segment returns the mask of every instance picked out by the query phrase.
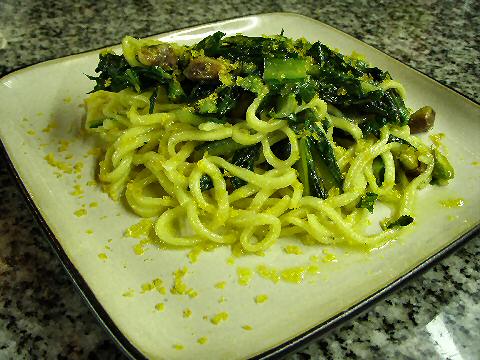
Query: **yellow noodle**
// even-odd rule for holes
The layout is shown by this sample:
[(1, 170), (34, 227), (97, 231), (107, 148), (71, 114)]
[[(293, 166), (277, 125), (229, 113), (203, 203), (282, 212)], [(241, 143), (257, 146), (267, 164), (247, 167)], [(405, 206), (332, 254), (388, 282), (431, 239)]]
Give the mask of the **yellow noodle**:
[[(257, 252), (265, 250), (274, 244), (280, 236), (308, 237), (320, 243), (332, 245), (346, 242), (371, 247), (380, 245), (400, 234), (400, 228), (387, 229), (371, 236), (365, 234), (368, 216), (368, 210), (355, 208), (365, 192), (372, 192), (394, 205), (393, 220), (403, 215), (412, 215), (416, 190), (430, 182), (434, 163), (432, 152), (420, 139), (410, 135), (408, 127), (384, 126), (380, 131), (380, 138), (365, 137), (355, 120), (350, 119), (335, 107), (316, 96), (309, 102), (298, 105), (294, 112), (298, 114), (306, 109), (313, 110), (319, 126), (331, 144), (344, 179), (342, 192), (334, 188), (326, 200), (303, 195), (303, 186), (294, 167), (300, 157), (298, 136), (284, 119), (257, 117), (257, 110), (268, 93), (268, 87), (264, 86), (257, 91), (255, 98), (246, 111), (246, 118), (233, 124), (206, 122), (187, 105), (168, 103), (165, 89), (159, 87), (157, 101), (151, 107), (150, 100), (153, 90), (138, 93), (128, 89), (117, 92), (97, 91), (86, 99), (87, 114), (85, 126), (88, 131), (99, 135), (105, 142), (105, 154), (99, 165), (99, 179), (105, 190), (113, 199), (118, 200), (124, 196), (131, 209), (141, 217), (155, 218), (154, 232), (162, 242), (176, 246), (194, 246), (203, 242), (219, 244), (239, 244), (247, 252)], [(199, 161), (193, 161), (197, 146), (205, 143), (225, 139), (233, 140), (239, 146), (259, 145), (260, 154), (252, 170), (235, 165), (226, 154), (210, 155), (207, 151)], [(402, 144), (389, 141), (391, 135), (411, 144), (415, 150), (415, 157), (427, 167), (420, 175), (411, 180), (395, 166)], [(125, 58), (131, 65), (141, 66), (135, 55), (140, 46), (158, 44), (156, 40), (137, 40), (126, 36), (123, 43)], [(341, 129), (353, 138), (354, 144), (346, 148), (335, 143), (334, 128)], [(277, 157), (272, 149), (273, 145), (285, 138), (291, 151), (285, 161)], [(401, 84), (392, 80), (385, 80), (377, 87), (382, 90), (395, 89), (403, 98), (406, 92)], [(379, 156), (384, 165), (383, 183), (379, 185), (373, 171), (373, 162)], [(231, 186), (234, 177), (244, 181), (244, 185), (232, 191)], [(205, 182), (209, 184), (210, 190), (204, 190)], [(265, 162), (269, 167), (257, 166)]]

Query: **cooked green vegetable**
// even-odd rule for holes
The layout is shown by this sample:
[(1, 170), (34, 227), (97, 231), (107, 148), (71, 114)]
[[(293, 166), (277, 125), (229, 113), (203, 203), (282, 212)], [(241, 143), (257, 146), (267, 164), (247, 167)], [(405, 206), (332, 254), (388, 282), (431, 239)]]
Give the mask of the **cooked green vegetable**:
[(309, 169), (309, 164), (311, 157), (312, 157), (308, 147), (306, 138), (301, 138), (299, 141), (299, 149), (300, 159), (296, 164), (296, 168), (298, 172), (298, 177), (300, 181), (303, 185), (303, 195), (305, 196), (312, 195), (310, 180)]
[[(88, 76), (97, 83), (92, 91), (103, 90), (117, 92), (128, 88), (137, 92), (152, 91), (149, 101), (149, 113), (153, 113), (159, 95), (158, 88), (163, 86), (170, 101), (187, 105), (183, 109), (169, 111), (181, 121), (196, 126), (204, 122), (229, 123), (234, 124), (245, 117), (246, 110), (257, 96), (262, 99), (255, 114), (261, 120), (282, 119), (295, 131), (299, 140), (300, 158), (296, 165), (305, 194), (325, 198), (333, 187), (343, 191), (343, 176), (335, 156), (331, 135), (326, 135), (328, 119), (319, 119), (315, 110), (304, 106), (317, 96), (345, 115), (355, 114), (355, 120), (364, 137), (379, 137), (380, 129), (387, 124), (403, 126), (409, 124), (413, 133), (432, 126), (435, 113), (430, 107), (424, 107), (410, 116), (399, 91), (395, 87), (382, 85), (392, 80), (390, 74), (368, 64), (357, 56), (345, 56), (318, 41), (312, 44), (304, 39), (292, 40), (282, 35), (257, 37), (238, 35), (226, 37), (223, 32), (216, 32), (193, 46), (182, 46), (164, 43), (140, 43), (133, 48), (131, 56), (126, 58), (107, 51), (101, 53), (96, 76)], [(253, 169), (261, 151), (261, 146), (245, 146), (228, 139), (201, 143), (190, 157), (196, 162), (206, 154), (221, 156), (244, 168)], [(388, 142), (397, 142), (409, 147), (395, 158), (409, 174), (421, 168), (415, 148), (405, 140), (391, 135)], [(432, 183), (443, 184), (453, 177), (453, 170), (445, 157), (436, 151)], [(337, 146), (350, 147), (357, 141), (349, 134), (336, 127), (333, 131), (334, 142), (338, 136)], [(290, 149), (288, 140), (282, 140), (271, 148), (280, 159), (287, 159)], [(383, 183), (384, 164), (379, 156), (373, 163), (373, 172), (379, 185)], [(358, 205), (372, 210), (374, 193), (367, 193)], [(211, 179), (205, 174), (200, 182), (202, 190), (212, 188)], [(244, 183), (241, 179), (233, 178), (231, 184), (235, 189)], [(103, 119), (91, 122), (90, 128), (102, 126)]]
[[(346, 56), (318, 41), (311, 43), (304, 39), (293, 40), (280, 35), (251, 37), (214, 32), (194, 46), (182, 46), (151, 39), (135, 39), (127, 35), (122, 42), (123, 57), (103, 50), (96, 72), (94, 92), (85, 101), (86, 111), (85, 130), (98, 134), (105, 145), (98, 176), (104, 190), (115, 200), (125, 199), (134, 212), (155, 221), (155, 234), (162, 243), (180, 247), (228, 245), (247, 253), (260, 253), (275, 243), (280, 236), (291, 236), (331, 246), (360, 246), (366, 250), (377, 248), (398, 237), (403, 229), (414, 221), (415, 193), (429, 182), (442, 185), (454, 177), (453, 168), (438, 150), (443, 133), (431, 137), (433, 148), (410, 134), (433, 126), (434, 109), (423, 108), (411, 115), (404, 102), (405, 89), (386, 72), (370, 65), (358, 54)], [(378, 199), (386, 201), (393, 215), (379, 222), (384, 232), (371, 234), (372, 216)], [(54, 166), (50, 153), (45, 159)]]
[(200, 160), (207, 151), (209, 155), (216, 156), (222, 155), (227, 156), (234, 153), (236, 151), (246, 146), (241, 144), (236, 143), (232, 138), (228, 138), (226, 139), (209, 142), (202, 143), (201, 145), (197, 146), (193, 155), (193, 160), (196, 161)]
[(401, 153), (399, 154), (398, 158), (403, 168), (408, 171), (412, 171), (417, 168), (419, 167), (418, 155), (414, 148), (410, 147), (411, 146), (402, 145)]
[[(343, 178), (340, 170), (331, 144), (327, 138), (323, 129), (318, 126), (312, 118), (306, 120), (305, 125), (306, 130), (311, 133), (308, 137), (314, 148), (313, 151), (318, 153), (319, 158), (317, 161), (318, 165), (322, 168), (322, 177), (327, 190), (335, 186), (341, 190), (343, 187)], [(313, 115), (311, 111), (307, 110), (307, 114)]]
[(359, 203), (357, 205), (358, 208), (366, 208), (371, 213), (373, 213), (374, 208), (374, 204), (378, 197), (379, 196), (375, 193), (371, 192), (366, 192), (361, 198)]
[(171, 101), (175, 103), (179, 103), (185, 100), (186, 99), (186, 95), (180, 83), (176, 78), (172, 78), (168, 84), (168, 97)]
[(99, 90), (107, 90), (117, 92), (129, 87), (135, 88), (135, 84), (131, 82), (130, 78), (126, 73), (131, 67), (123, 56), (118, 55), (108, 52), (100, 54), (100, 60), (95, 71), (100, 75), (96, 77), (87, 75), (89, 79), (97, 81), (92, 93)]
[(150, 95), (149, 104), (149, 114), (152, 114), (154, 112), (154, 108), (155, 104), (158, 94), (158, 88), (154, 88), (154, 89), (151, 96)]
[(280, 80), (293, 80), (304, 79), (307, 75), (307, 71), (309, 63), (306, 59), (283, 59), (274, 58), (270, 59), (266, 59), (265, 61), (263, 77), (265, 81), (282, 79)]
[(304, 186), (303, 192), (304, 196), (313, 196), (325, 199), (328, 195), (327, 189), (324, 186), (320, 167), (318, 165), (315, 160), (312, 152), (313, 144), (309, 137), (305, 137), (300, 140), (299, 144), (300, 150), (299, 173), (299, 177)]
[(201, 191), (205, 191), (210, 189), (213, 188), (213, 182), (209, 175), (203, 174), (200, 179), (200, 187)]
[(388, 139), (388, 143), (395, 142), (396, 142), (407, 145), (414, 147), (409, 142), (403, 139), (397, 137), (390, 134)]
[[(233, 156), (231, 164), (253, 171), (254, 163), (258, 158), (260, 154), (261, 148), (259, 144), (258, 144), (236, 150)], [(236, 189), (246, 184), (244, 180), (237, 177), (233, 177), (232, 182), (233, 189)]]
[(285, 160), (290, 156), (291, 152), (291, 146), (290, 142), (288, 138), (279, 141), (272, 145), (271, 148), (272, 151), (276, 157), (282, 160)]
[(333, 149), (324, 132), (311, 118), (316, 115), (309, 109), (304, 112), (304, 123), (296, 129), (301, 135), (299, 144), (300, 150), (300, 159), (297, 164), (297, 169), (299, 172), (301, 181), (304, 185), (304, 195), (309, 195), (324, 198), (328, 198), (328, 192), (331, 188), (336, 187), (342, 191), (343, 185), (343, 178), (334, 154)]
[(276, 104), (275, 112), (271, 114), (273, 118), (285, 118), (294, 113), (298, 105), (297, 102), (296, 98), (294, 94), (290, 93), (285, 96), (278, 97)]
[(375, 177), (376, 178), (376, 182), (378, 186), (381, 186), (384, 180), (385, 166), (383, 161), (381, 157), (376, 157), (378, 158), (375, 158), (372, 164), (372, 170)]
[(395, 221), (387, 225), (387, 229), (390, 229), (396, 227), (403, 226), (401, 227), (406, 226), (410, 224), (414, 221), (414, 218), (408, 215), (402, 215)]
[[(258, 144), (246, 147), (236, 143), (230, 139), (226, 139), (204, 144), (198, 148), (194, 154), (194, 161), (200, 160), (204, 152), (207, 152), (211, 155), (224, 155), (233, 154), (231, 163), (235, 165), (252, 171), (255, 161), (258, 160), (261, 148)], [(202, 191), (208, 190), (214, 187), (211, 178), (205, 174), (200, 178), (200, 187)], [(234, 190), (246, 184), (245, 181), (237, 177), (231, 178), (231, 183), (233, 190)]]
[(453, 179), (454, 175), (454, 170), (448, 160), (438, 149), (434, 149), (434, 156), (435, 160), (434, 167), (432, 173), (432, 183), (439, 185), (447, 185), (449, 180)]
[[(118, 55), (108, 52), (100, 54), (100, 60), (95, 72), (100, 73), (98, 77), (88, 76), (91, 80), (95, 80), (96, 84), (93, 91), (104, 90), (117, 92), (129, 87), (138, 92), (161, 85), (167, 86), (169, 90), (169, 96), (172, 101), (179, 101), (178, 90), (179, 84), (174, 75), (170, 72), (165, 70), (160, 66), (142, 67), (134, 67), (130, 66), (123, 56)], [(178, 89), (171, 89), (172, 87)]]
[[(262, 110), (277, 118), (284, 118), (291, 115), (291, 106), (294, 100), (308, 102), (316, 95), (346, 112), (355, 112), (365, 117), (360, 126), (364, 133), (378, 135), (378, 130), (387, 123), (408, 124), (409, 115), (401, 97), (394, 88), (383, 91), (377, 84), (390, 79), (390, 75), (357, 59), (341, 55), (319, 42), (311, 44), (304, 39), (293, 40), (281, 35), (266, 37), (250, 37), (239, 35), (227, 37), (221, 32), (216, 32), (192, 47), (187, 46), (175, 48), (167, 44), (147, 45), (138, 49), (136, 56), (141, 66), (131, 66), (124, 57), (107, 52), (101, 54), (96, 76), (89, 77), (97, 82), (94, 90), (119, 91), (126, 88), (132, 88), (138, 92), (161, 85), (166, 87), (169, 99), (174, 102), (190, 102), (197, 113), (213, 115), (218, 119), (228, 116), (245, 93), (252, 92), (258, 94), (267, 88), (269, 95), (262, 105)], [(277, 103), (279, 99), (288, 98), (287, 103)]]

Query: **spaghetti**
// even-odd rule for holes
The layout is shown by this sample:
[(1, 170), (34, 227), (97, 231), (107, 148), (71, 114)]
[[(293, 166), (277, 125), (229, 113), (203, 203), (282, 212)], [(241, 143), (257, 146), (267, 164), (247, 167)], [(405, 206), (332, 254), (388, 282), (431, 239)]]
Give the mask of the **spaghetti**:
[[(161, 241), (171, 245), (188, 247), (205, 242), (220, 244), (240, 244), (245, 251), (254, 253), (266, 250), (282, 236), (308, 237), (322, 244), (357, 244), (371, 248), (395, 238), (404, 227), (413, 221), (413, 204), (416, 191), (432, 182), (444, 183), (453, 176), (453, 169), (439, 173), (439, 159), (445, 159), (436, 149), (430, 148), (409, 132), (410, 112), (403, 106), (404, 88), (386, 73), (370, 67), (357, 56), (345, 57), (319, 43), (311, 44), (303, 39), (295, 41), (281, 36), (251, 38), (238, 35), (227, 39), (217, 33), (191, 47), (126, 37), (123, 42), (123, 57), (106, 51), (101, 54), (96, 87), (86, 100), (87, 115), (85, 125), (87, 131), (101, 136), (105, 144), (105, 155), (99, 164), (99, 179), (105, 190), (114, 201), (124, 197), (133, 211), (141, 217), (155, 219), (155, 233)], [(370, 236), (365, 231), (375, 201), (387, 202), (393, 209), (391, 217), (383, 221), (383, 230)], [(399, 105), (390, 113), (381, 107), (383, 103)], [(230, 100), (224, 100), (229, 90)], [(271, 49), (279, 49), (280, 56)]]

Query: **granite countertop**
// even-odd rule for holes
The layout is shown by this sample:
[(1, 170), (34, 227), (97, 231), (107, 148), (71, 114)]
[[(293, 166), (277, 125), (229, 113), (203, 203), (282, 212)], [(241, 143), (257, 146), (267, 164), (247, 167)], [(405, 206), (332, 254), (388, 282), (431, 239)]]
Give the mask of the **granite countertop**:
[[(344, 1), (333, 4), (327, 1), (295, 1), (253, 0), (242, 5), (235, 1), (190, 2), (183, 4), (179, 1), (136, 1), (128, 2), (78, 0), (61, 2), (33, 0), (18, 1), (4, 0), (0, 2), (0, 76), (15, 69), (45, 60), (117, 43), (123, 35), (130, 34), (140, 37), (203, 23), (251, 14), (282, 11), (296, 12), (320, 20), (370, 44), (474, 99), (480, 95), (478, 60), (480, 56), (478, 37), (480, 30), (480, 3), (475, 1), (437, 1), (433, 0), (390, 2)], [(119, 359), (124, 357), (94, 318), (71, 283), (35, 221), (2, 159), (0, 167), (0, 358)], [(287, 358), (292, 359), (342, 358), (447, 359), (477, 359), (480, 352), (480, 239), (478, 235), (459, 250), (407, 284), (359, 316)]]

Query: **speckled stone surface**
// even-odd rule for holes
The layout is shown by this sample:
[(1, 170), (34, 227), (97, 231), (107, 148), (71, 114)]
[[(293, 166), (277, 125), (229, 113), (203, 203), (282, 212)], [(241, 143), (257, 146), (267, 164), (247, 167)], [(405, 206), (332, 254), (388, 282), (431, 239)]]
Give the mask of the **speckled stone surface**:
[[(325, 1), (250, 1), (243, 4), (234, 1), (188, 2), (166, 0), (162, 1), (29, 1), (1, 0), (0, 5), (0, 76), (15, 69), (41, 61), (117, 43), (124, 34), (131, 34), (140, 37), (217, 20), (252, 14), (281, 11), (295, 12), (315, 18), (346, 32), (376, 47), (474, 99), (479, 98), (480, 18), (480, 3), (476, 1), (405, 0), (400, 2), (344, 1), (335, 4)], [(96, 321), (65, 274), (61, 265), (35, 222), (2, 159), (0, 163), (0, 358), (77, 359), (122, 359), (123, 356)], [(478, 236), (458, 251), (441, 262), (359, 316), (288, 357), (294, 359), (390, 358), (395, 359), (479, 359), (480, 350), (480, 240)]]

